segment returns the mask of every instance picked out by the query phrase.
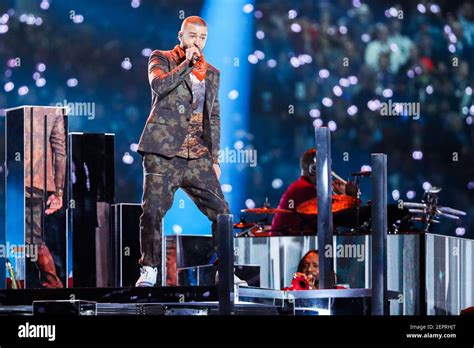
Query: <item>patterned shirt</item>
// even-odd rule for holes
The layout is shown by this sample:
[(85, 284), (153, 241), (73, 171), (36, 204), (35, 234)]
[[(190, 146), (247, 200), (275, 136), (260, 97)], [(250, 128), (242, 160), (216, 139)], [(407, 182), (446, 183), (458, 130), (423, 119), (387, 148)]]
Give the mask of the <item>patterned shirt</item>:
[(203, 157), (205, 154), (209, 154), (209, 150), (205, 145), (203, 139), (203, 113), (205, 97), (205, 79), (201, 81), (194, 76), (194, 74), (190, 74), (192, 85), (193, 96), (192, 113), (190, 120), (186, 137), (177, 156), (185, 158), (195, 159)]

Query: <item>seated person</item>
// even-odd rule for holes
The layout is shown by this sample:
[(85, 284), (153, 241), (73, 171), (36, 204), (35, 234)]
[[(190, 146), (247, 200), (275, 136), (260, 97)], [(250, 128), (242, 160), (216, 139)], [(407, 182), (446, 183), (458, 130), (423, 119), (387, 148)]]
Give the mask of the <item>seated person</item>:
[[(309, 250), (303, 257), (300, 261), (298, 265), (297, 271), (294, 275), (290, 286), (282, 289), (286, 291), (303, 290), (312, 290), (319, 289), (319, 254), (317, 250)], [(338, 289), (345, 289), (345, 287), (336, 285), (335, 288)], [(336, 277), (334, 272), (332, 272), (334, 279), (334, 284), (336, 284)]]
[[(317, 197), (316, 186), (316, 166), (315, 162), (316, 150), (314, 147), (304, 152), (300, 159), (301, 176), (288, 187), (281, 199), (278, 208), (283, 209), (292, 210), (294, 213), (289, 213), (275, 214), (272, 223), (271, 229), (275, 235), (312, 235), (316, 234), (317, 226), (315, 215), (300, 214), (296, 212), (296, 208), (302, 203)], [(332, 180), (333, 194), (357, 197), (357, 187), (351, 182), (345, 183), (339, 180)]]
[(291, 286), (292, 290), (313, 290), (319, 288), (319, 255), (317, 250), (311, 250), (306, 253), (300, 261), (298, 265), (297, 272), (293, 276), (293, 280)]

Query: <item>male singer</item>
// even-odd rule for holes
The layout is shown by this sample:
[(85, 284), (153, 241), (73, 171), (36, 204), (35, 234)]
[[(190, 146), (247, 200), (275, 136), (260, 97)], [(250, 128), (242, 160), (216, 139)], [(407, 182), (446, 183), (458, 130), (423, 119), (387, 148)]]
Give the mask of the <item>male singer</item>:
[(185, 18), (178, 33), (179, 44), (169, 51), (154, 50), (149, 59), (148, 74), (152, 95), (152, 108), (139, 142), (138, 152), (143, 156), (144, 186), (142, 201), (143, 213), (140, 218), (141, 274), (135, 286), (154, 286), (161, 273), (162, 243), (161, 220), (172, 205), (175, 191), (180, 187), (187, 193), (197, 206), (212, 222), (213, 243), (216, 249), (217, 241), (217, 214), (229, 214), (229, 207), (225, 200), (219, 183), (220, 171), (218, 160), (218, 154), (220, 147), (220, 115), (218, 95), (220, 72), (206, 61), (202, 51), (205, 46), (208, 35), (208, 29), (204, 19), (195, 16)]

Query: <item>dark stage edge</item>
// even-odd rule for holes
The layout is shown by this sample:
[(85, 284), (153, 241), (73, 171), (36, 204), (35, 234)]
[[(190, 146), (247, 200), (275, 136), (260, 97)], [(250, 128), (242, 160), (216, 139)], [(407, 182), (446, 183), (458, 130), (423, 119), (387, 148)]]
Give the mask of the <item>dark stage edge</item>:
[[(33, 302), (38, 301), (55, 302), (76, 300), (85, 304), (83, 307), (87, 307), (89, 302), (94, 310), (88, 315), (219, 315), (219, 309), (217, 287), (208, 286), (185, 286), (183, 287), (163, 287), (141, 288), (132, 287), (122, 288), (82, 288), (60, 289), (28, 289), (6, 290), (0, 291), (0, 315), (24, 315), (29, 316), (34, 314)], [(276, 315), (283, 314), (279, 308), (263, 304), (239, 303), (235, 305), (234, 315)]]
[(112, 288), (78, 288), (56, 289), (30, 289), (0, 290), (0, 306), (23, 305), (31, 305), (33, 301), (76, 300), (92, 301), (100, 303), (154, 303), (161, 302), (171, 303), (183, 301), (186, 302), (210, 302), (218, 300), (217, 293), (217, 288), (214, 286), (182, 286), (178, 287), (154, 287), (142, 288), (134, 287)]
[[(32, 305), (4, 306), (0, 306), (0, 317), (11, 315), (21, 316), (74, 315), (84, 316), (88, 315), (101, 316), (111, 316), (115, 315), (122, 316), (198, 316), (220, 315), (218, 302), (189, 302), (187, 303), (128, 303), (124, 304), (120, 303), (99, 303), (95, 304), (95, 308), (88, 314), (84, 311), (80, 314), (76, 312), (53, 312), (41, 314), (34, 313), (34, 308)], [(284, 315), (291, 315), (291, 312), (282, 310), (281, 308), (260, 304), (240, 304), (235, 305), (233, 315), (258, 316), (267, 315), (271, 316)]]

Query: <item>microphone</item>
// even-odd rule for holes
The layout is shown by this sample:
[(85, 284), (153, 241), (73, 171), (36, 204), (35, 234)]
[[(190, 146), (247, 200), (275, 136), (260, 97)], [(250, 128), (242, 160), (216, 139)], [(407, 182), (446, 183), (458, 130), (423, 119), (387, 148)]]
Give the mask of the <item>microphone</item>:
[(195, 52), (193, 55), (193, 60), (194, 64), (195, 62), (199, 62), (201, 59), (200, 55), (199, 54)]
[[(195, 52), (193, 55), (193, 63), (199, 62), (201, 59), (200, 55), (199, 54)], [(195, 43), (194, 45), (195, 47), (199, 49), (199, 48)]]

